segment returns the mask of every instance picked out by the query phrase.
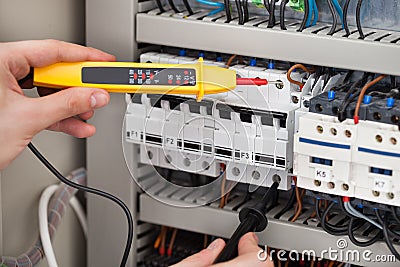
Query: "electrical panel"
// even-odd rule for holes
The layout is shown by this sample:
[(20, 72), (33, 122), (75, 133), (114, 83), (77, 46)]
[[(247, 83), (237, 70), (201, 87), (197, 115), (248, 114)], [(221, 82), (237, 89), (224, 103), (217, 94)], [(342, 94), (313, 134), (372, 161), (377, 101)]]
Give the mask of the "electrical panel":
[[(163, 227), (204, 234), (203, 238), (229, 237), (237, 225), (237, 214), (241, 208), (256, 203), (274, 181), (280, 181), (279, 194), (268, 208), (269, 228), (259, 234), (260, 244), (284, 250), (309, 249), (319, 252), (328, 247), (338, 248), (338, 238), (345, 238), (347, 247), (340, 251), (365, 251), (362, 241), (371, 242), (367, 248), (376, 253), (395, 256), (390, 244), (397, 250), (399, 245), (396, 235), (399, 229), (400, 185), (396, 178), (399, 173), (400, 141), (398, 100), (400, 96), (397, 82), (400, 72), (394, 56), (399, 51), (400, 27), (389, 8), (397, 9), (397, 1), (364, 1), (362, 15), (356, 1), (278, 1), (266, 9), (261, 3), (247, 3), (250, 16), (241, 15), (238, 7), (231, 9), (222, 9), (222, 2), (213, 2), (214, 7), (221, 8), (218, 12), (203, 2), (188, 1), (194, 12), (189, 10), (185, 2), (173, 1), (147, 1), (138, 3), (133, 40), (136, 61), (152, 63), (192, 64), (203, 58), (204, 64), (235, 70), (238, 77), (268, 79), (269, 85), (239, 85), (232, 91), (206, 96), (199, 103), (194, 96), (131, 94), (124, 98), (126, 106), (122, 138), (126, 162), (138, 187), (134, 190), (138, 223), (154, 228)], [(137, 251), (135, 262), (144, 266), (153, 266), (145, 257), (160, 260), (159, 253), (151, 249), (155, 236), (142, 234), (138, 240), (142, 247)], [(396, 261), (373, 263), (363, 260), (342, 260), (348, 264), (367, 266), (396, 266)], [(338, 5), (333, 6), (339, 18), (331, 15), (330, 2), (337, 2), (349, 13), (348, 22), (341, 21)], [(293, 266), (313, 266), (314, 262), (297, 262)], [(315, 260), (322, 262), (330, 256), (323, 256)], [(386, 238), (384, 234), (385, 229), (393, 232)], [(363, 18), (367, 13), (376, 20)], [(216, 222), (211, 225), (207, 223), (210, 217)], [(378, 230), (370, 222), (381, 224)], [(306, 6), (315, 2), (318, 8)], [(271, 7), (276, 9), (276, 13), (267, 11)], [(330, 261), (331, 266), (343, 264)], [(357, 21), (361, 15), (363, 26)], [(130, 53), (132, 45), (125, 50)]]

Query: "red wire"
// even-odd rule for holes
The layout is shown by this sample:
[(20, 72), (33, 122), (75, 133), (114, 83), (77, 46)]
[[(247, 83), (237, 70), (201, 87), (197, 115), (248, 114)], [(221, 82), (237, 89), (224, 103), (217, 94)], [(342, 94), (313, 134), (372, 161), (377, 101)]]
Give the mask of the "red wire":
[(239, 85), (255, 85), (260, 86), (269, 84), (268, 83), (268, 81), (266, 79), (254, 78), (237, 78), (236, 80), (236, 84)]

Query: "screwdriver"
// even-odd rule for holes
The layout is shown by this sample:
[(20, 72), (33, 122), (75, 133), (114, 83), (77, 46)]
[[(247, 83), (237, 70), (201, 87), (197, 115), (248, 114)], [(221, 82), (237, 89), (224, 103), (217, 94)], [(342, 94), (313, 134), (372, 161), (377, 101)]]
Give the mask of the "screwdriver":
[[(238, 85), (254, 85), (261, 86), (269, 83), (266, 79), (254, 78), (237, 78), (234, 70), (213, 66), (203, 65), (203, 58), (199, 58), (198, 62), (194, 64), (168, 64), (146, 63), (116, 62), (95, 62), (57, 63), (46, 67), (38, 68), (34, 68), (33, 75), (33, 85), (38, 86), (59, 89), (71, 87), (93, 87), (102, 88), (113, 93), (132, 93), (196, 95), (199, 102), (205, 94), (214, 94), (226, 92), (234, 89)], [(283, 83), (279, 81), (274, 83)]]
[(238, 243), (242, 236), (249, 232), (260, 232), (264, 230), (267, 226), (268, 222), (267, 218), (265, 214), (266, 213), (267, 205), (271, 200), (279, 185), (279, 182), (274, 182), (260, 201), (253, 207), (246, 207), (241, 210), (239, 214), (240, 223), (231, 237), (224, 248), (218, 256), (214, 263), (219, 263), (223, 262), (228, 261), (238, 256)]

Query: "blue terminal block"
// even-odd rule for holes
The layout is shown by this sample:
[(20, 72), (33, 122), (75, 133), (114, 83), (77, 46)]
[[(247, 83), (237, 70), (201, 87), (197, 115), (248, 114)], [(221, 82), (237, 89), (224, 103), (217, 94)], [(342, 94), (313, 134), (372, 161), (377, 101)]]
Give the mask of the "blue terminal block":
[(395, 102), (394, 98), (390, 97), (391, 98), (387, 98), (386, 102), (386, 106), (389, 108), (392, 108), (393, 107)]
[(275, 64), (273, 60), (270, 60), (268, 63), (268, 69), (275, 69)]
[(254, 58), (250, 60), (249, 65), (250, 66), (256, 66), (257, 64), (257, 60)]
[(186, 50), (185, 49), (181, 49), (179, 52), (179, 56), (186, 56)]
[(328, 91), (328, 99), (330, 100), (334, 100), (336, 95), (336, 92), (334, 91)]
[(198, 55), (199, 58), (205, 58), (205, 53), (202, 51), (200, 51)]
[(372, 100), (372, 96), (369, 95), (365, 95), (363, 101), (364, 104), (370, 104)]

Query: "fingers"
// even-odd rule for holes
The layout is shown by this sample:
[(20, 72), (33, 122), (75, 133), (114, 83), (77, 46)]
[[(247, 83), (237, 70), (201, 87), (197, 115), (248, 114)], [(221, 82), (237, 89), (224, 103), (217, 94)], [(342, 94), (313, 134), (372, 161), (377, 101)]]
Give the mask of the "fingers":
[(274, 265), (272, 261), (268, 258), (267, 260), (259, 259), (259, 253), (261, 249), (258, 246), (258, 240), (257, 236), (253, 233), (248, 233), (242, 237), (239, 242), (238, 248), (239, 256), (233, 260), (215, 265), (212, 267), (230, 267), (235, 266), (240, 267), (244, 266), (261, 267), (273, 267)]
[(25, 57), (31, 67), (44, 67), (59, 62), (68, 62), (91, 61), (115, 61), (115, 57), (109, 54), (96, 49), (73, 44), (55, 40), (45, 40), (43, 41), (26, 41), (14, 43), (12, 44), (18, 52)]
[(90, 112), (86, 112), (78, 115), (80, 119), (84, 120), (88, 120), (92, 118), (94, 114), (94, 111), (88, 111)]
[[(104, 107), (109, 101), (109, 95), (105, 90), (90, 88), (69, 88), (41, 98), (31, 99), (30, 114), (29, 114), (35, 122), (33, 134), (50, 127), (59, 127), (60, 131), (76, 132), (75, 127), (78, 124), (76, 120), (73, 124), (70, 120), (64, 125), (57, 125), (57, 123), (71, 117), (82, 114), (83, 118), (91, 118), (93, 109)], [(91, 134), (90, 130), (84, 130), (84, 134)], [(79, 135), (83, 133), (78, 133)], [(82, 126), (83, 124), (79, 123)]]
[(68, 118), (66, 119), (61, 121), (49, 127), (48, 130), (56, 131), (65, 133), (72, 136), (79, 138), (86, 138), (94, 135), (96, 131), (95, 127), (92, 125), (86, 123), (76, 118)]
[(224, 247), (225, 246), (225, 242), (221, 239), (217, 239), (208, 246), (208, 248), (201, 251), (200, 252), (189, 257), (177, 264), (170, 267), (204, 267), (212, 265), (212, 264)]

